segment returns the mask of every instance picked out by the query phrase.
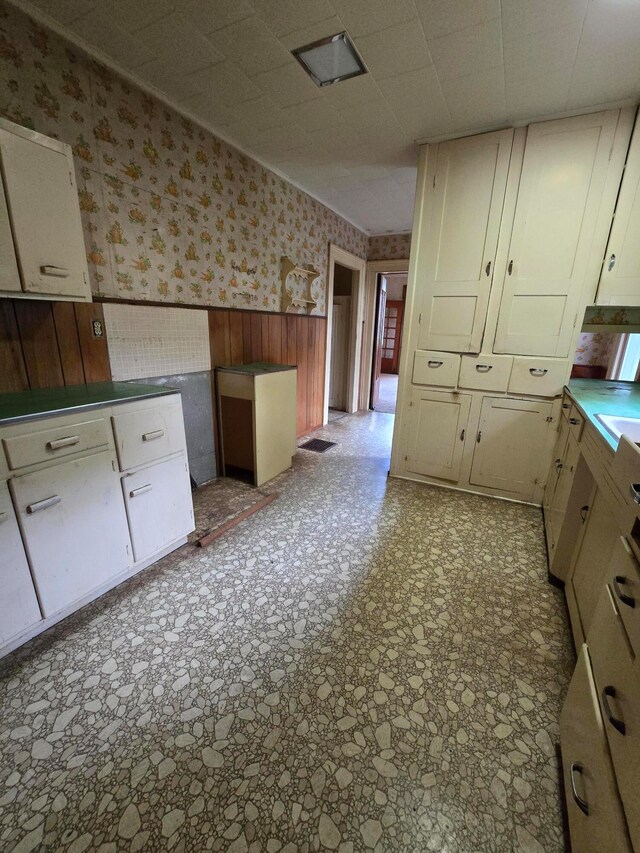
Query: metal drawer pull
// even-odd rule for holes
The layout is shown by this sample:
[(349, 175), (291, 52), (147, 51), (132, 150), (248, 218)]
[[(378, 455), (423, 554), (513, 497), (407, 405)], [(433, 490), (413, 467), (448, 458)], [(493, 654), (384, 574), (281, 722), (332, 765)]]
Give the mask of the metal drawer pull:
[(577, 793), (575, 781), (575, 774), (578, 773), (582, 775), (584, 771), (584, 768), (582, 764), (577, 762), (573, 762), (570, 767), (570, 774), (572, 795), (576, 804), (587, 817), (589, 813), (589, 807), (587, 801)]
[(476, 440), (478, 444), (479, 443), (480, 443), (482, 436), (482, 431), (478, 431)]
[(605, 713), (605, 715), (610, 723), (617, 731), (623, 735), (626, 735), (626, 726), (624, 721), (614, 716), (610, 708), (609, 699), (615, 699), (617, 694), (615, 687), (609, 685), (604, 688), (602, 692), (602, 702)]
[(532, 376), (537, 377), (541, 377), (547, 374), (548, 373), (548, 369), (538, 368), (530, 368), (529, 371)]
[(570, 418), (569, 419), (569, 423), (574, 426), (579, 425), (581, 424), (581, 420), (577, 418), (573, 417), (572, 417)]
[(570, 408), (570, 404), (568, 403), (562, 403), (562, 408), (564, 409), (568, 409)]
[(160, 438), (164, 436), (164, 429), (159, 429), (142, 435), (142, 440), (146, 442), (154, 440)]
[(80, 439), (79, 435), (69, 436), (47, 442), (46, 447), (49, 450), (53, 451), (67, 447), (73, 446), (79, 443)]
[(508, 266), (508, 274), (511, 275), (512, 275), (513, 267), (513, 260), (510, 260)]
[(430, 360), (428, 362), (428, 366), (431, 368), (437, 368), (443, 365), (444, 361)]
[(632, 499), (633, 497), (634, 502), (640, 504), (640, 483), (630, 483), (630, 492)]
[(464, 441), (466, 433), (466, 430), (464, 429), (463, 428), (460, 434), (460, 440), (463, 441)]
[(491, 268), (491, 261), (490, 261), (486, 264), (485, 271), (486, 275), (489, 276), (490, 276)]
[(583, 524), (586, 520), (586, 519), (589, 509), (589, 505), (586, 505), (580, 508), (580, 514)]
[(614, 590), (619, 600), (626, 605), (632, 608), (635, 608), (635, 598), (622, 591), (620, 587), (625, 585), (627, 581), (626, 577), (617, 574), (614, 579)]
[(152, 490), (152, 484), (147, 484), (129, 492), (130, 497), (133, 498), (139, 495), (143, 494)]
[(40, 268), (40, 273), (43, 275), (65, 278), (69, 277), (70, 274), (68, 269), (51, 265), (41, 265)]
[(477, 364), (476, 367), (476, 371), (480, 373), (488, 373), (493, 367), (493, 365), (481, 364)]
[(55, 495), (48, 498), (38, 501), (27, 506), (26, 510), (28, 514), (34, 514), (40, 511), (44, 510), (61, 503), (61, 496)]
[(554, 461), (554, 464), (557, 471), (561, 470), (563, 467), (562, 460), (559, 458)]
[(615, 254), (611, 254), (609, 261), (608, 267), (608, 271), (612, 271), (615, 265), (616, 261), (616, 256)]

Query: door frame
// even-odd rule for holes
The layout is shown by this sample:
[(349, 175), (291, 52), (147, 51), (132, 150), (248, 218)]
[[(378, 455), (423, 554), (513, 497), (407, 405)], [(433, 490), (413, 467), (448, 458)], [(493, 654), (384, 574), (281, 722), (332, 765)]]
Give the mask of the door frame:
[(377, 282), (379, 274), (404, 272), (409, 273), (409, 258), (404, 259), (372, 261), (366, 264), (366, 286), (364, 302), (364, 322), (361, 367), (360, 371), (359, 410), (368, 410), (370, 401), (370, 390), (372, 375), (377, 298)]

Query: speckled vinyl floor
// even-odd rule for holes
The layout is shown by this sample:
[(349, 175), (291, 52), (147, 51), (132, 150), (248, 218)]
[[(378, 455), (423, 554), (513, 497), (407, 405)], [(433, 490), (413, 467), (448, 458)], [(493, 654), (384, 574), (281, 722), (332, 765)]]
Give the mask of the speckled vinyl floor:
[(551, 853), (564, 847), (555, 753), (559, 713), (574, 661), (561, 593), (547, 584), (541, 513), (537, 509), (386, 478), (393, 417), (374, 413), (344, 418), (315, 434), (339, 442), (324, 455), (298, 451), (293, 469), (269, 485), (281, 492), (278, 500), (208, 548), (147, 570), (4, 660), (0, 692), (0, 849), (4, 851), (227, 851), (231, 853), (303, 853), (307, 851), (518, 851)]

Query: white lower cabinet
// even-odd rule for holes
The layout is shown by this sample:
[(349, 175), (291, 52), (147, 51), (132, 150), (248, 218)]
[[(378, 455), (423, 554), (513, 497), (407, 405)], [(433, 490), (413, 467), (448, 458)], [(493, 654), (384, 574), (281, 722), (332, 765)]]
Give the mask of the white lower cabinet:
[(8, 488), (6, 482), (0, 482), (0, 644), (40, 621), (41, 614), (31, 576)]
[(182, 454), (123, 477), (122, 484), (136, 563), (160, 551), (175, 541), (184, 537), (195, 528), (190, 489), (190, 482), (186, 457)]
[(617, 853), (632, 853), (625, 820), (618, 795), (614, 773), (587, 648), (583, 644), (560, 718), (560, 733), (564, 786), (572, 849), (577, 853), (601, 853), (608, 850)]
[(12, 478), (10, 485), (32, 572), (44, 617), (54, 614), (86, 596), (132, 565), (126, 515), (119, 491), (119, 476), (114, 470), (114, 454), (110, 450), (67, 462)]
[(541, 483), (546, 472), (547, 461), (546, 450), (549, 427), (552, 419), (553, 402), (520, 400), (505, 398), (484, 397), (475, 438), (476, 443), (470, 477), (470, 484), (499, 490), (503, 493), (524, 500), (531, 500), (537, 485)]
[(410, 429), (411, 439), (407, 456), (407, 470), (414, 473), (455, 482), (459, 480), (471, 403), (471, 395), (433, 391), (416, 392), (411, 402)]

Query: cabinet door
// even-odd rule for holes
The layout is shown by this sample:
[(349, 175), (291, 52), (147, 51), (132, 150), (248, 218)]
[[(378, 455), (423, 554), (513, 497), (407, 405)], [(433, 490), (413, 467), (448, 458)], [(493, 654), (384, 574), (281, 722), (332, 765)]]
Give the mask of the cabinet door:
[(4, 189), (0, 174), (0, 291), (8, 291), (21, 292), (21, 286), (9, 218)]
[(101, 453), (61, 464), (15, 478), (10, 483), (34, 579), (44, 616), (55, 614), (104, 584), (122, 572), (132, 564), (126, 517), (119, 484), (119, 476), (114, 472), (115, 461), (110, 450)]
[(606, 850), (618, 853), (632, 853), (624, 816), (619, 798), (592, 671), (586, 646), (582, 645), (560, 719), (560, 735), (565, 795), (572, 847), (577, 853), (599, 853)]
[(513, 135), (513, 131), (507, 130), (439, 144), (433, 187), (427, 189), (427, 209), (422, 240), (426, 243), (417, 276), (418, 286), (424, 293), (418, 341), (418, 349), (479, 353), (481, 346), (492, 276)]
[(41, 614), (18, 526), (6, 482), (0, 482), (0, 645), (12, 637), (41, 620)]
[(194, 520), (188, 466), (184, 454), (123, 477), (122, 484), (136, 562), (152, 556), (179, 539), (184, 537), (194, 529)]
[(637, 121), (631, 142), (604, 261), (596, 301), (598, 305), (640, 305), (640, 241), (637, 237), (640, 233), (640, 121)]
[(548, 463), (545, 452), (547, 437), (552, 415), (552, 403), (485, 397), (483, 400), (470, 477), (471, 484), (498, 489), (520, 499), (530, 500), (537, 485), (544, 477)]
[(570, 583), (576, 603), (584, 636), (588, 636), (588, 632), (598, 599), (604, 586), (608, 566), (619, 536), (617, 520), (611, 511), (602, 492), (597, 490), (588, 510), (580, 541), (574, 555)]
[(509, 250), (509, 257), (500, 309), (494, 351), (526, 355), (568, 356), (582, 290), (590, 273), (589, 262), (619, 111), (609, 111), (536, 124), (529, 126)]
[[(552, 461), (549, 469), (543, 501), (543, 509), (547, 526), (548, 528), (551, 520), (550, 515), (554, 497), (559, 480), (566, 449), (569, 432), (569, 426), (568, 421), (564, 418), (560, 418), (560, 425), (553, 453)], [(546, 534), (549, 536), (549, 529)]]
[(71, 149), (67, 146), (26, 130), (16, 134), (0, 127), (0, 160), (11, 224), (22, 280), (23, 290), (28, 293), (91, 300), (85, 250)]
[(454, 482), (459, 479), (471, 403), (471, 395), (465, 394), (427, 391), (423, 392), (417, 391), (411, 403), (411, 412), (409, 422), (409, 450), (406, 462), (407, 471)]
[(579, 444), (570, 434), (561, 460), (557, 485), (548, 511), (549, 515), (549, 523), (552, 533), (552, 541), (554, 545), (557, 543), (564, 520), (573, 483), (575, 470), (579, 459), (580, 453)]

